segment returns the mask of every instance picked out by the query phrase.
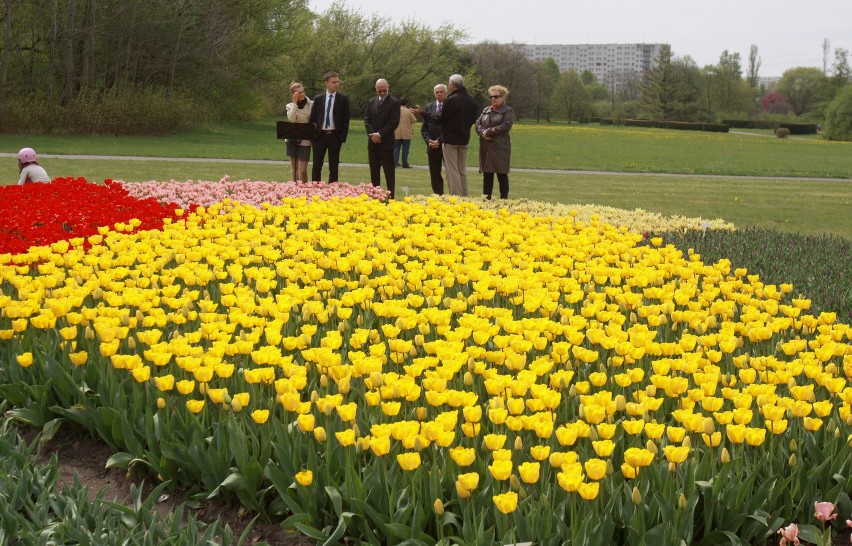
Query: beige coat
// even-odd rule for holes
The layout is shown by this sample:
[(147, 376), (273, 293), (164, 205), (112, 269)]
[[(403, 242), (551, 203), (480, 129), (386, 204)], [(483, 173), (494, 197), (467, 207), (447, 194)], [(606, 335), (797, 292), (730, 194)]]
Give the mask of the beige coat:
[(411, 140), (413, 135), (413, 124), (416, 123), (416, 116), (411, 112), (407, 106), (400, 106), (400, 121), (394, 133), (395, 140)]
[[(306, 97), (306, 104), (300, 109), (297, 104), (291, 102), (286, 105), (286, 112), (288, 121), (295, 123), (309, 123), (313, 102), (311, 99)], [(300, 140), (297, 145), (304, 146), (311, 146), (311, 140)]]

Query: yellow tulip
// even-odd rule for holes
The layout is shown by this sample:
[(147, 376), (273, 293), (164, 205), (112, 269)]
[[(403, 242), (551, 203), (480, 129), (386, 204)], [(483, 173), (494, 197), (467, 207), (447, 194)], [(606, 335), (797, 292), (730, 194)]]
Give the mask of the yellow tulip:
[(518, 466), (518, 473), (520, 476), (522, 481), (529, 484), (537, 483), (540, 476), (540, 462), (524, 462)]
[(251, 417), (254, 422), (261, 425), (266, 423), (270, 415), (270, 411), (266, 409), (258, 409), (260, 410), (255, 410), (251, 412)]
[(584, 483), (580, 484), (577, 491), (581, 497), (585, 500), (593, 500), (597, 498), (599, 494), (600, 488), (599, 482), (591, 482), (589, 483)]
[(620, 468), (623, 475), (626, 479), (633, 479), (639, 474), (639, 469), (625, 462), (624, 464), (623, 462)]
[(467, 473), (458, 475), (457, 479), (457, 483), (462, 487), (468, 491), (471, 491), (477, 488), (480, 480), (479, 474), (475, 472), (470, 472), (472, 473)]
[(21, 354), (16, 357), (17, 362), (21, 367), (26, 368), (30, 367), (33, 362), (33, 356), (31, 352), (26, 352)]
[(187, 395), (193, 392), (195, 388), (195, 382), (191, 380), (181, 380), (176, 383), (175, 386), (179, 393), (184, 394), (182, 395)]
[(397, 461), (399, 465), (403, 470), (410, 471), (415, 469), (419, 467), (421, 463), (421, 458), (419, 452), (409, 452), (405, 453), (397, 454)]
[(295, 477), (296, 482), (305, 487), (310, 486), (313, 482), (313, 478), (314, 478), (312, 470), (305, 470), (296, 474)]
[(505, 443), (506, 439), (506, 435), (500, 434), (488, 434), (483, 437), (483, 442), (489, 450), (494, 451), (502, 448)]
[(186, 406), (188, 410), (195, 414), (200, 413), (203, 409), (205, 404), (205, 400), (196, 400), (186, 400)]
[(511, 491), (498, 495), (494, 495), (492, 498), (497, 509), (504, 514), (510, 514), (516, 510), (518, 502), (518, 495), (515, 491)]
[(746, 443), (752, 446), (758, 446), (762, 445), (765, 440), (766, 434), (766, 429), (763, 429), (748, 427), (746, 428), (745, 437)]
[(470, 423), (477, 423), (481, 420), (482, 416), (482, 406), (465, 406), (463, 409), (463, 414), (466, 421)]
[(301, 432), (307, 433), (313, 431), (315, 427), (315, 416), (312, 414), (302, 414), (297, 417), (297, 424)]
[(551, 451), (551, 448), (548, 446), (541, 445), (537, 445), (530, 448), (530, 453), (533, 458), (538, 461), (542, 461), (548, 459)]
[(476, 455), (476, 451), (472, 448), (466, 448), (459, 446), (450, 449), (449, 452), (451, 458), (458, 466), (463, 467), (469, 466), (475, 461)]
[(594, 458), (587, 460), (584, 464), (584, 468), (587, 475), (591, 480), (599, 480), (606, 476), (607, 466), (605, 460)]
[(581, 472), (574, 471), (572, 472), (566, 472), (562, 471), (557, 474), (557, 480), (560, 486), (567, 492), (576, 492), (583, 482), (583, 476)]
[(511, 460), (497, 460), (488, 466), (489, 471), (494, 478), (499, 481), (507, 480), (512, 473), (513, 465)]
[(615, 443), (608, 439), (606, 440), (593, 441), (592, 445), (595, 452), (599, 457), (609, 457), (613, 452), (615, 447)]
[(151, 374), (151, 368), (144, 366), (145, 367), (136, 368), (131, 370), (131, 374), (134, 378), (136, 382), (141, 383), (147, 382), (150, 378)]
[(634, 448), (628, 448), (624, 453), (624, 458), (625, 462), (632, 466), (637, 468), (640, 467), (649, 466), (652, 462), (654, 458), (654, 454), (650, 451), (646, 449)]
[(668, 445), (663, 448), (664, 454), (669, 462), (677, 464), (683, 463), (687, 458), (690, 452), (690, 448), (687, 446), (680, 446)]

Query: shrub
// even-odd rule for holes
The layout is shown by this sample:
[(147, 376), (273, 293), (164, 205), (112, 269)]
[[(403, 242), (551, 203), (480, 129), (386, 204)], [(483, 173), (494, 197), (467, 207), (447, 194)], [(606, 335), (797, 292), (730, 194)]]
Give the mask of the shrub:
[(790, 135), (790, 129), (785, 127), (779, 127), (779, 128), (775, 130), (775, 135), (779, 138), (785, 138)]
[(113, 92), (85, 89), (76, 94), (65, 106), (50, 102), (42, 98), (11, 97), (3, 101), (0, 107), (0, 118), (5, 120), (1, 132), (34, 132), (67, 134), (162, 135), (185, 131), (201, 125), (209, 118), (208, 108), (192, 97), (179, 93), (168, 93), (163, 89), (131, 90)]
[(847, 85), (839, 91), (826, 110), (825, 119), (825, 138), (832, 140), (852, 141), (852, 85)]

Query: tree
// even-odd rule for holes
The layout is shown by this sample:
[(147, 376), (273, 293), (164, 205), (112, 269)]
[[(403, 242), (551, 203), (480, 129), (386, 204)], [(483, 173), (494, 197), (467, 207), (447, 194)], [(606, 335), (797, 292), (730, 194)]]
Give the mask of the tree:
[(780, 93), (773, 91), (763, 96), (760, 100), (760, 105), (763, 112), (771, 114), (788, 114), (791, 109), (785, 97)]
[(758, 49), (757, 45), (752, 44), (750, 48), (747, 73), (746, 79), (751, 88), (757, 88), (759, 84), (759, 72), (762, 62), (758, 54)]
[(517, 118), (526, 117), (535, 117), (538, 112), (538, 101), (539, 93), (536, 81), (539, 74), (539, 67), (534, 61), (530, 60), (522, 50), (513, 44), (499, 44), (491, 42), (482, 42), (468, 47), (473, 61), (485, 89), (489, 86), (498, 84), (506, 86), (511, 92), (509, 100)]
[(570, 124), (572, 119), (576, 119), (584, 114), (589, 105), (590, 99), (587, 91), (578, 73), (574, 70), (569, 70), (561, 74), (556, 86), (553, 91), (551, 102), (555, 112), (565, 117)]
[(538, 93), (536, 99), (536, 116), (537, 122), (540, 122), (542, 113), (547, 121), (550, 122), (550, 97), (559, 79), (560, 75), (559, 67), (553, 58), (549, 57), (540, 63), (539, 68), (537, 82), (537, 87)]
[(740, 53), (732, 53), (726, 50), (720, 56), (718, 64), (705, 67), (704, 72), (703, 86), (705, 102), (704, 106), (709, 113), (731, 113), (746, 112), (752, 109), (752, 92), (750, 87), (741, 77)]
[(825, 118), (825, 138), (832, 140), (837, 140), (852, 141), (852, 85), (845, 85), (838, 93), (826, 109)]
[(834, 78), (844, 82), (849, 82), (852, 77), (852, 68), (850, 68), (849, 55), (849, 51), (844, 48), (836, 48), (834, 53), (835, 57), (835, 60), (832, 66), (832, 73)]
[(797, 67), (785, 71), (780, 80), (775, 86), (775, 90), (784, 95), (796, 116), (800, 116), (816, 109), (824, 98), (828, 82), (827, 78), (820, 69), (808, 67)]
[(644, 80), (640, 85), (640, 107), (644, 115), (650, 119), (661, 120), (691, 120), (698, 114), (700, 71), (691, 58), (675, 59), (669, 45), (665, 43), (660, 49), (656, 62), (656, 66), (647, 72)]

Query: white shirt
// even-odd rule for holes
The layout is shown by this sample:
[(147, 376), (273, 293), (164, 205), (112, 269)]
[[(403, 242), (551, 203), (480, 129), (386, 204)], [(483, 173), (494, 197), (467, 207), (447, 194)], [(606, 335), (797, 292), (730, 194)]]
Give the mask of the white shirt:
[(25, 166), (21, 172), (20, 178), (17, 185), (22, 185), (26, 182), (51, 183), (51, 179), (44, 168), (37, 164), (30, 164)]

